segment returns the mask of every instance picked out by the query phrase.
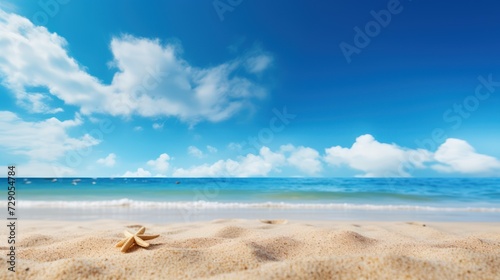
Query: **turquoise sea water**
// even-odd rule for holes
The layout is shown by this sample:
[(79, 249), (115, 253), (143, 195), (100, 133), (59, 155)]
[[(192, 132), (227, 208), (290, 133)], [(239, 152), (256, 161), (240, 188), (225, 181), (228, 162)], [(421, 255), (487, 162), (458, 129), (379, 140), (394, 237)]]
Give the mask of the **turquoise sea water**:
[(66, 178), (49, 179), (33, 178), (27, 179), (17, 178), (17, 200), (20, 213), (24, 213), (26, 218), (98, 219), (115, 218), (124, 218), (128, 219), (148, 217), (155, 220), (193, 220), (219, 218), (277, 217), (307, 219), (428, 219), (437, 220), (500, 221), (500, 178), (408, 178), (403, 179), (381, 178), (202, 178)]

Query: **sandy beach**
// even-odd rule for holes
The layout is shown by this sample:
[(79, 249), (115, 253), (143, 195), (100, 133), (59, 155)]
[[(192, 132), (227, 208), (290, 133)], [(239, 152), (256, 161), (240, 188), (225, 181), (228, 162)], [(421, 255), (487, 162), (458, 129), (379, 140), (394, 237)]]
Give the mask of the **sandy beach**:
[[(16, 239), (16, 274), (9, 272), (6, 258), (7, 246), (1, 246), (0, 279), (233, 279), (500, 279), (500, 223), (392, 222), (376, 222), (265, 220), (246, 220), (226, 219), (191, 223), (161, 224), (103, 220), (97, 221), (19, 221)], [(146, 227), (146, 234), (160, 234), (147, 249), (135, 246), (127, 253), (122, 253), (114, 245), (122, 238), (124, 229), (134, 233), (141, 225)], [(4, 230), (0, 238), (5, 241), (7, 237)]]

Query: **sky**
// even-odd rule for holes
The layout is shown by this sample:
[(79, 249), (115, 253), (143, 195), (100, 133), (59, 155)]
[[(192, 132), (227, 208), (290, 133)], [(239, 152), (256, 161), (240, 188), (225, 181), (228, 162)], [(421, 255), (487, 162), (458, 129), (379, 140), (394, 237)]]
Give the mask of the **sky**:
[(16, 165), (19, 176), (40, 177), (441, 177), (487, 177), (500, 175), (500, 26), (498, 1), (435, 1), (425, 0), (337, 1), (235, 0), (171, 1), (23, 0), (0, 2), (0, 166)]

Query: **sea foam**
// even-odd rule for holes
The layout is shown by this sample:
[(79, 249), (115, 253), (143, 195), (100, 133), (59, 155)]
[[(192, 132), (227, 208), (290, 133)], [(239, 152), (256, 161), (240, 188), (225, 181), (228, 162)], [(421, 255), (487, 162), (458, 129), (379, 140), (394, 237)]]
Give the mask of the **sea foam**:
[(146, 201), (140, 201), (123, 198), (125, 199), (96, 201), (36, 201), (24, 200), (19, 202), (19, 208), (89, 208), (93, 209), (100, 208), (121, 208), (144, 209), (252, 209), (321, 209), (344, 210), (365, 210), (396, 211), (428, 211), (451, 212), (500, 212), (500, 208), (490, 207), (441, 207), (410, 205), (387, 205), (365, 204), (335, 203), (296, 203), (274, 202), (243, 203), (239, 202), (231, 202), (195, 201), (180, 201), (168, 202)]

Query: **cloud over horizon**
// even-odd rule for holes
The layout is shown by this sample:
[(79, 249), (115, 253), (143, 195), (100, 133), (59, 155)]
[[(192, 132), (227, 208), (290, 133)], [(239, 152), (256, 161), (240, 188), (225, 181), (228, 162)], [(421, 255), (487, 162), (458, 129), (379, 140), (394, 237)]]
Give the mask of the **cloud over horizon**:
[(278, 167), (282, 165), (285, 161), (284, 156), (278, 153), (273, 152), (267, 147), (262, 147), (260, 150), (258, 155), (252, 154), (248, 154), (245, 156), (241, 156), (236, 160), (229, 159), (225, 160), (220, 160), (212, 164), (205, 164), (191, 167), (186, 169), (184, 168), (178, 168), (173, 173), (174, 177), (238, 177), (267, 176), (271, 171), (275, 170), (279, 171)]
[(409, 165), (415, 168), (424, 168), (424, 163), (432, 160), (432, 152), (422, 149), (418, 149), (414, 150), (400, 147), (395, 144), (379, 143), (371, 134), (366, 134), (358, 137), (353, 145), (349, 148), (345, 148), (338, 146), (325, 149), (325, 161), (332, 166), (346, 165), (355, 170), (359, 170), (365, 173), (358, 175), (362, 177), (407, 177), (411, 175), (403, 168)]
[(463, 140), (452, 138), (448, 138), (438, 149), (434, 154), (434, 158), (438, 163), (431, 167), (437, 171), (447, 173), (478, 174), (492, 174), (500, 172), (500, 160), (493, 157), (477, 153), (473, 147), (470, 144)]
[(113, 167), (115, 165), (116, 161), (116, 154), (112, 153), (109, 153), (107, 157), (98, 159), (97, 162), (98, 163), (105, 166), (109, 167)]

